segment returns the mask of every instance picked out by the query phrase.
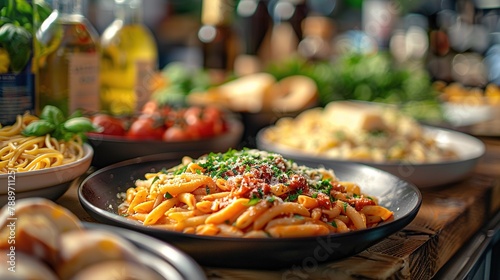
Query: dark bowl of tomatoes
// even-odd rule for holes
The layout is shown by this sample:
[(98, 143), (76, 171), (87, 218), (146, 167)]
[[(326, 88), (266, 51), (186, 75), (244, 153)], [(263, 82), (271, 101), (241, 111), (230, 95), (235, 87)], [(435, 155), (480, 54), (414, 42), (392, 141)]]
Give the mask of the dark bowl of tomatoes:
[(156, 108), (147, 108), (137, 116), (129, 117), (118, 117), (102, 113), (91, 116), (93, 123), (102, 127), (102, 131), (98, 133), (88, 133), (87, 138), (94, 150), (93, 166), (99, 168), (128, 159), (162, 153), (176, 153), (183, 152), (190, 156), (198, 156), (210, 152), (224, 152), (231, 148), (238, 148), (241, 142), (244, 129), (241, 120), (232, 114), (215, 107), (190, 106), (186, 108), (172, 108), (168, 107)]

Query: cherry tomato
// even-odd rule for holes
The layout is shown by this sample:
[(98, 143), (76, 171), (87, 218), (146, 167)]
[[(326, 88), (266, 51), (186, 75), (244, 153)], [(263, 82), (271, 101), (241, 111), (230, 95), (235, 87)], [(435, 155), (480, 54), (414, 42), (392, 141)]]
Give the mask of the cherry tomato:
[(184, 141), (194, 140), (194, 139), (198, 138), (197, 133), (196, 135), (197, 132), (192, 130), (189, 126), (187, 126), (175, 125), (165, 130), (162, 139), (167, 142)]
[(158, 110), (158, 105), (156, 102), (152, 101), (147, 101), (143, 106), (141, 113), (147, 115), (151, 115), (157, 112)]
[(92, 123), (99, 126), (103, 128), (103, 131), (99, 133), (106, 135), (123, 136), (126, 134), (125, 124), (121, 119), (105, 114), (99, 114), (92, 117)]
[(223, 112), (218, 108), (213, 106), (209, 106), (205, 108), (204, 113), (204, 117), (205, 121), (211, 124), (214, 134), (217, 135), (221, 134), (227, 131), (227, 124), (224, 118)]
[(163, 125), (162, 121), (158, 121), (151, 117), (143, 116), (133, 121), (126, 135), (131, 139), (142, 140), (161, 140), (165, 129)]
[(205, 138), (212, 137), (216, 135), (221, 134), (225, 129), (223, 117), (221, 112), (218, 108), (214, 107), (209, 107), (203, 108), (194, 106), (187, 109), (186, 110), (183, 115), (187, 124), (195, 130), (197, 130), (200, 137)]

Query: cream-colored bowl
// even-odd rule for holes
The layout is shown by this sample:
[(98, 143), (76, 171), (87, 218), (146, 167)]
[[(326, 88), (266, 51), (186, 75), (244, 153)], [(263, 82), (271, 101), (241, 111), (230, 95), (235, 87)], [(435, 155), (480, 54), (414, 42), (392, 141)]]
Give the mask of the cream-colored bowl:
[(70, 186), (72, 181), (85, 173), (89, 168), (94, 154), (94, 150), (90, 145), (85, 143), (83, 148), (84, 150), (84, 156), (79, 160), (60, 166), (32, 171), (22, 172), (18, 172), (10, 174), (0, 174), (0, 205), (4, 205), (8, 202), (14, 203), (18, 199), (30, 197), (42, 197), (55, 200), (64, 194)]

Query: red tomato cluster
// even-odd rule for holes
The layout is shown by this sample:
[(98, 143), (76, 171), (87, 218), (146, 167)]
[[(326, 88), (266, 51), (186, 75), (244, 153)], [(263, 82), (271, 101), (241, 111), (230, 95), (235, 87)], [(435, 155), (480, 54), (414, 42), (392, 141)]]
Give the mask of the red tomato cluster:
[(106, 114), (97, 114), (91, 117), (93, 124), (103, 127), (102, 135), (118, 136), (136, 140), (148, 140), (179, 141), (191, 140), (214, 137), (226, 132), (228, 128), (227, 120), (223, 112), (219, 108), (212, 106), (198, 107), (200, 106), (193, 106), (185, 108), (158, 107), (154, 104), (147, 104), (139, 116), (132, 119), (126, 119), (113, 116)]

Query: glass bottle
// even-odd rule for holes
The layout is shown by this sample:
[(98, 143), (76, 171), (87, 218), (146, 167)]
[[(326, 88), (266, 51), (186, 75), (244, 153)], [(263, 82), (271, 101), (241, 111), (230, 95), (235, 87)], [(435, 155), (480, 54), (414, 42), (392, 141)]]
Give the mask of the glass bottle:
[(241, 51), (236, 58), (234, 68), (236, 75), (245, 75), (261, 71), (262, 69), (260, 53), (261, 51), (261, 46), (268, 31), (272, 24), (271, 18), (267, 9), (267, 0), (240, 0), (236, 9), (238, 31), (241, 39)]
[(232, 26), (234, 9), (234, 1), (228, 0), (203, 0), (202, 5), (201, 26), (198, 32), (198, 38), (201, 43), (203, 61), (202, 66), (209, 71), (215, 83), (224, 81), (228, 73), (233, 71), (234, 67), (235, 58), (238, 52), (238, 43), (237, 38)]
[(36, 32), (35, 49), (36, 68), (35, 89), (38, 100), (38, 112), (46, 105), (53, 105), (58, 107), (66, 114), (70, 114), (78, 109), (84, 112), (95, 112), (99, 110), (99, 36), (97, 32), (88, 20), (82, 13), (82, 0), (53, 0), (53, 11)]
[(104, 31), (101, 37), (102, 54), (101, 59), (101, 91), (100, 95), (101, 109), (115, 115), (128, 115), (137, 113), (150, 98), (152, 91), (151, 77), (158, 71), (158, 48), (152, 33), (143, 22), (142, 0), (115, 0), (115, 19)]
[(271, 58), (276, 61), (286, 60), (288, 58), (297, 54), (297, 49), (299, 42), (303, 39), (302, 28), (303, 21), (306, 17), (308, 13), (308, 8), (305, 0), (278, 0), (269, 2), (268, 8), (273, 20), (273, 26), (271, 32), (270, 42)]
[(333, 53), (331, 42), (334, 36), (334, 24), (330, 18), (323, 16), (308, 16), (303, 21), (303, 38), (298, 45), (298, 53), (307, 60), (314, 61), (326, 61), (330, 59)]

